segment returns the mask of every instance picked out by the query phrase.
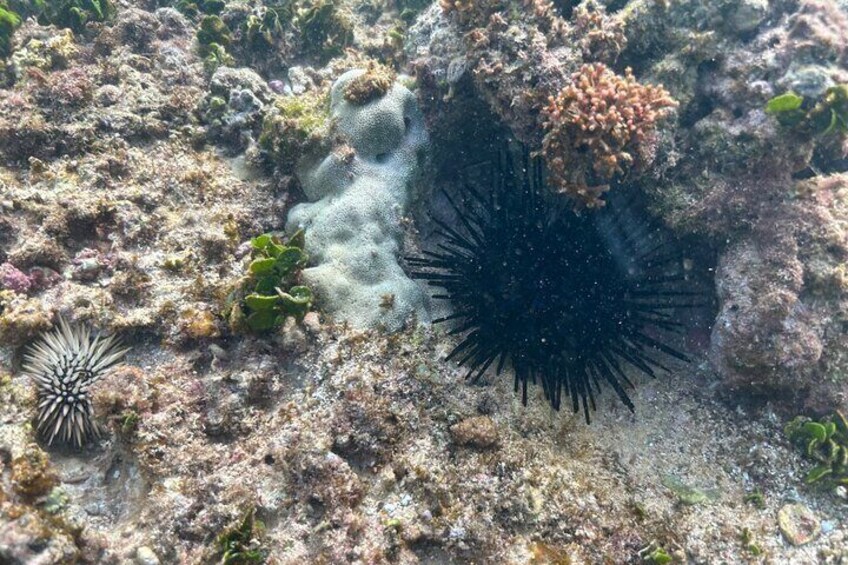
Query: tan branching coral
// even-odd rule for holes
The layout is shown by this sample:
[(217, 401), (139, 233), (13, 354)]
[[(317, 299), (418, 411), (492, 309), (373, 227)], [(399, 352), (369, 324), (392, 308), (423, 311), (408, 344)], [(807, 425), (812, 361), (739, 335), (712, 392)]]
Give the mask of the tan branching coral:
[(645, 85), (638, 83), (628, 67), (624, 76), (617, 75), (602, 63), (583, 65), (572, 77), (572, 83), (561, 90), (558, 96), (549, 98), (549, 104), (544, 110), (546, 133), (543, 140), (542, 153), (547, 163), (550, 183), (561, 192), (575, 199), (576, 203), (590, 208), (603, 206), (602, 196), (609, 188), (609, 181), (629, 171), (640, 172), (653, 162), (656, 150), (656, 123), (670, 115), (678, 104), (662, 86)]

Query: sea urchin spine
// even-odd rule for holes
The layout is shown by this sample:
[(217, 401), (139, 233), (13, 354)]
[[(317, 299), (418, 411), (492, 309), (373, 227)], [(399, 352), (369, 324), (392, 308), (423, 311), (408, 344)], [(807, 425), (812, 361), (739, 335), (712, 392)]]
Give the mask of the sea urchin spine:
[(528, 384), (540, 383), (552, 407), (559, 410), (563, 392), (569, 397), (575, 413), (582, 407), (587, 423), (602, 381), (613, 388), (623, 403), (634, 410), (625, 387), (631, 387), (627, 367), (654, 377), (657, 369), (665, 369), (664, 356), (687, 361), (686, 356), (668, 342), (670, 333), (679, 333), (683, 325), (673, 319), (676, 307), (692, 307), (700, 292), (679, 288), (687, 278), (680, 255), (658, 229), (647, 227), (625, 207), (620, 209), (612, 203), (601, 212), (577, 214), (551, 200), (540, 163), (525, 157), (518, 172), (509, 153), (493, 168), (492, 189), (484, 194), (467, 185), (468, 203), (460, 207), (445, 193), (459, 220), (457, 228), (435, 219), (442, 242), (408, 261), (416, 270), (412, 275), (443, 291), (433, 298), (451, 301), (454, 314), (434, 321), (455, 324), (449, 333), (463, 338), (448, 356), (468, 368), (466, 377), (476, 381), (493, 364), (499, 375), (509, 361), (514, 370), (516, 392), (521, 388), (522, 402), (527, 404)]
[(92, 420), (92, 411), (89, 388), (110, 369), (120, 362), (129, 348), (121, 348), (115, 336), (92, 335), (91, 329), (84, 326), (72, 326), (61, 317), (57, 328), (46, 334), (37, 342), (31, 345), (24, 359), (24, 372), (32, 378), (37, 388), (38, 400), (37, 429), (39, 434), (46, 438), (50, 446), (56, 438), (65, 443), (74, 443), (80, 447), (90, 437), (99, 435), (98, 427)]

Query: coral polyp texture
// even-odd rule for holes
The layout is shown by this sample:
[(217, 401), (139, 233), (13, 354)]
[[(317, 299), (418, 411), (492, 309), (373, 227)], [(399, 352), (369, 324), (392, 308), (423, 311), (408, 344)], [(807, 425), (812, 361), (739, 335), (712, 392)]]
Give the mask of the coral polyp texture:
[(609, 189), (609, 180), (625, 175), (630, 170), (641, 171), (653, 162), (656, 149), (655, 127), (658, 121), (668, 118), (678, 104), (662, 86), (644, 85), (638, 82), (629, 67), (621, 77), (601, 63), (583, 65), (572, 77), (573, 82), (561, 90), (556, 97), (551, 96), (545, 111), (545, 133), (542, 149), (550, 174), (550, 181), (557, 191), (574, 198), (577, 203), (591, 208), (603, 205), (602, 195)]
[(112, 368), (118, 364), (127, 352), (129, 348), (122, 348), (115, 335), (106, 336), (94, 333), (86, 326), (69, 324), (64, 318), (60, 318), (57, 327), (31, 346), (25, 356), (23, 371), (31, 377), (36, 386), (38, 399), (37, 430), (51, 446), (56, 439), (63, 443), (81, 446), (92, 437), (99, 435), (98, 427), (92, 419), (92, 409), (90, 387)]
[(525, 163), (517, 173), (508, 154), (493, 172), (494, 186), (481, 194), (469, 185), (466, 189), (475, 205), (465, 208), (454, 206), (463, 228), (457, 230), (437, 220), (445, 243), (409, 261), (420, 269), (414, 275), (445, 291), (433, 297), (451, 301), (455, 313), (436, 321), (453, 321), (455, 328), (449, 333), (463, 336), (448, 356), (469, 368), (465, 377), (477, 381), (493, 364), (498, 374), (510, 363), (514, 371), (514, 387), (527, 405), (529, 384), (540, 384), (553, 409), (559, 409), (564, 392), (576, 413), (581, 406), (588, 424), (602, 382), (609, 384), (630, 410), (634, 408), (625, 387), (632, 386), (626, 372), (631, 368), (651, 376), (665, 368), (666, 357), (688, 360), (667, 337), (682, 327), (673, 317), (676, 308), (690, 306), (698, 292), (679, 288), (686, 278), (680, 256), (659, 231), (633, 223), (626, 209), (596, 216), (574, 214), (568, 209), (556, 210), (547, 197), (540, 162)]

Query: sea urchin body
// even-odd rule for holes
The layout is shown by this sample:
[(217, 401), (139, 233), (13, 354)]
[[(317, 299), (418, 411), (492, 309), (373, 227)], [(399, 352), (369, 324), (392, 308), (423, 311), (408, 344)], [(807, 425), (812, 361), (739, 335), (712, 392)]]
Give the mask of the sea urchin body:
[(90, 329), (84, 326), (72, 326), (60, 317), (58, 327), (44, 336), (31, 346), (24, 359), (24, 372), (32, 378), (37, 388), (38, 399), (37, 430), (51, 445), (55, 439), (80, 446), (90, 437), (99, 435), (98, 428), (91, 418), (92, 412), (89, 388), (111, 368), (118, 364), (129, 349), (121, 348), (115, 336), (92, 335)]
[(680, 283), (686, 279), (680, 256), (658, 230), (648, 228), (629, 217), (628, 209), (612, 205), (600, 212), (578, 214), (562, 206), (554, 206), (545, 187), (541, 164), (526, 159), (517, 174), (508, 154), (499, 167), (494, 167), (493, 189), (484, 195), (468, 185), (469, 204), (460, 207), (446, 194), (462, 225), (455, 228), (436, 219), (443, 241), (420, 257), (409, 259), (416, 276), (445, 291), (433, 297), (451, 301), (454, 314), (435, 321), (455, 324), (450, 333), (463, 337), (448, 356), (468, 368), (467, 378), (478, 379), (493, 364), (498, 375), (508, 363), (514, 368), (516, 392), (520, 387), (524, 405), (527, 401), (528, 384), (541, 383), (545, 397), (558, 410), (564, 391), (576, 412), (582, 407), (587, 423), (602, 381), (611, 386), (630, 409), (634, 409), (625, 387), (632, 386), (627, 376), (628, 366), (653, 377), (668, 356), (686, 361), (686, 356), (668, 343), (667, 337), (681, 328), (673, 318), (674, 308), (690, 306), (696, 292), (680, 291)]

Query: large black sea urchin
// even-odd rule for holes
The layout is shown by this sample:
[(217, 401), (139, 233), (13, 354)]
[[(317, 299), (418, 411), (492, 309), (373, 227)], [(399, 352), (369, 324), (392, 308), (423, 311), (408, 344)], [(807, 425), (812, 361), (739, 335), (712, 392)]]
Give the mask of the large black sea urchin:
[(447, 357), (468, 368), (467, 378), (477, 380), (494, 363), (498, 375), (508, 363), (513, 366), (515, 392), (521, 387), (522, 403), (527, 404), (528, 383), (541, 383), (545, 396), (555, 410), (560, 408), (563, 391), (570, 399), (575, 413), (582, 407), (588, 424), (602, 382), (608, 383), (631, 411), (635, 409), (625, 389), (633, 386), (626, 375), (627, 365), (650, 376), (667, 369), (663, 362), (670, 357), (686, 361), (687, 357), (668, 340), (683, 327), (672, 318), (676, 308), (693, 306), (699, 292), (680, 288), (686, 278), (681, 255), (660, 229), (637, 222), (630, 205), (610, 205), (598, 212), (575, 213), (570, 209), (554, 205), (544, 184), (544, 173), (538, 161), (525, 158), (517, 171), (508, 152), (492, 170), (491, 189), (484, 194), (467, 184), (468, 201), (461, 207), (445, 193), (459, 220), (456, 228), (434, 218), (442, 242), (421, 256), (408, 259), (416, 277), (444, 290), (433, 298), (451, 301), (454, 313), (433, 322), (453, 322), (452, 334), (462, 334), (462, 339)]
[(61, 317), (57, 327), (31, 346), (25, 355), (23, 370), (35, 383), (38, 397), (37, 432), (48, 440), (50, 446), (57, 437), (62, 443), (74, 443), (80, 447), (90, 437), (99, 435), (99, 431), (92, 419), (92, 409), (89, 388), (110, 369), (119, 363), (129, 349), (120, 347), (115, 336), (93, 335), (88, 327), (70, 324)]

